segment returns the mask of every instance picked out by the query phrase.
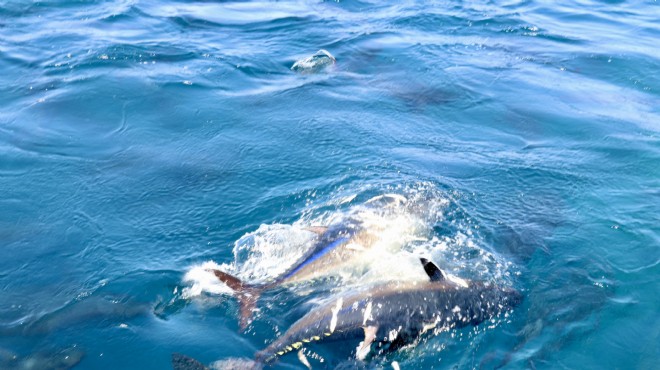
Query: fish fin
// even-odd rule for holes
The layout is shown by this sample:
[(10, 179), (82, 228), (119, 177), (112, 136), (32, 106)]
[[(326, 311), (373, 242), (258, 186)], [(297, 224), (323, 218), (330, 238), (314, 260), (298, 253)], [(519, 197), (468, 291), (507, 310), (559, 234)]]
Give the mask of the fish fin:
[(299, 361), (304, 365), (310, 370), (312, 370), (312, 367), (304, 352), (304, 348), (300, 350), (299, 350), (297, 354)]
[(257, 301), (261, 293), (261, 290), (255, 289), (250, 289), (239, 292), (237, 295), (240, 307), (240, 316), (239, 325), (241, 330), (245, 330), (252, 320), (252, 315), (255, 310)]
[(242, 290), (247, 285), (238, 278), (232, 275), (217, 269), (210, 270), (218, 279), (229, 287), (233, 290), (238, 292)]
[(328, 227), (322, 226), (313, 226), (305, 228), (305, 230), (312, 232), (318, 235), (321, 235), (326, 233), (328, 229)]
[(445, 273), (439, 268), (431, 261), (427, 259), (422, 257), (420, 260), (426, 273), (429, 277), (431, 281), (436, 282), (446, 280)]
[(212, 271), (216, 277), (234, 291), (239, 302), (240, 310), (240, 319), (239, 324), (241, 329), (244, 330), (251, 321), (253, 311), (255, 310), (257, 301), (264, 288), (248, 284), (245, 283), (238, 278), (225, 272), (215, 269), (210, 271)]
[(188, 356), (178, 353), (172, 353), (172, 365), (174, 370), (210, 370), (209, 368), (200, 362)]
[(365, 359), (369, 353), (371, 349), (371, 345), (374, 341), (376, 339), (376, 335), (378, 330), (378, 326), (369, 326), (362, 328), (364, 329), (365, 339), (358, 345), (356, 353), (356, 358), (361, 361)]

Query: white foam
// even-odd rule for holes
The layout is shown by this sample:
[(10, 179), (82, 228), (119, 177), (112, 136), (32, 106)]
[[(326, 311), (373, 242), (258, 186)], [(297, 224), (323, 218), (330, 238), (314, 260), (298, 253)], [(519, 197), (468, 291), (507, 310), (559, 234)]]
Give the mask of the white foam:
[(182, 281), (191, 285), (182, 289), (182, 298), (187, 299), (202, 295), (202, 293), (221, 294), (233, 294), (233, 290), (220, 281), (210, 270), (215, 269), (226, 271), (230, 268), (228, 265), (219, 265), (213, 261), (208, 261), (198, 265), (193, 266), (185, 275)]
[[(428, 224), (422, 217), (409, 211), (406, 197), (394, 194), (387, 194), (374, 197), (361, 204), (354, 205), (345, 211), (325, 211), (317, 213), (314, 217), (304, 217), (290, 225), (277, 224), (260, 226), (256, 231), (246, 234), (235, 243), (234, 251), (236, 276), (251, 282), (264, 282), (284, 272), (310, 248), (315, 239), (315, 235), (306, 229), (312, 226), (339, 224), (346, 222), (358, 222), (366, 235), (358, 234), (347, 248), (355, 252), (354, 256), (326, 273), (341, 277), (346, 284), (371, 282), (381, 280), (389, 280), (397, 278), (407, 280), (424, 278), (423, 270), (419, 269), (419, 260), (406, 255), (404, 257), (409, 264), (401, 264), (401, 250), (412, 241), (427, 240)], [(355, 194), (342, 199), (342, 204), (346, 199), (354, 200)], [(337, 204), (336, 200), (329, 203)], [(377, 272), (369, 273), (372, 269)]]
[(262, 224), (256, 231), (246, 234), (235, 242), (234, 249), (236, 276), (252, 283), (263, 283), (285, 272), (293, 262), (298, 260), (311, 246), (315, 237), (314, 233), (306, 229), (306, 227), (319, 225), (308, 225)]

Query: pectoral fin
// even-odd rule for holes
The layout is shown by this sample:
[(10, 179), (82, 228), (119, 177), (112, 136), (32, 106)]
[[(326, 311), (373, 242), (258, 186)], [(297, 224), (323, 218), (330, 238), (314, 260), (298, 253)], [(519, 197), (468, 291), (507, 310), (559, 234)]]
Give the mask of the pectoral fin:
[(304, 365), (310, 370), (312, 370), (312, 367), (310, 363), (305, 355), (304, 350), (304, 348), (299, 351), (298, 352), (298, 358), (300, 362)]
[(358, 345), (356, 353), (356, 358), (361, 361), (364, 360), (369, 353), (371, 349), (371, 345), (374, 341), (376, 339), (376, 335), (378, 330), (378, 326), (369, 326), (362, 328), (364, 329), (365, 339)]

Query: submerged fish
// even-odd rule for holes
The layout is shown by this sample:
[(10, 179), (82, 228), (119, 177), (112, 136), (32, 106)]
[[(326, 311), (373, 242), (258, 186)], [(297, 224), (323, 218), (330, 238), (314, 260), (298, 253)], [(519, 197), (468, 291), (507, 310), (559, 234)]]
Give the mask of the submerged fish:
[(48, 350), (38, 351), (27, 356), (23, 357), (17, 355), (7, 350), (0, 349), (0, 369), (7, 370), (28, 370), (32, 369), (47, 370), (67, 370), (73, 368), (81, 361), (84, 356), (84, 352), (75, 346), (68, 348), (54, 351)]
[[(456, 282), (446, 278), (442, 271), (429, 261), (422, 259), (422, 263), (431, 281), (418, 283), (390, 283), (377, 285), (365, 291), (340, 296), (308, 313), (295, 323), (279, 338), (263, 350), (257, 353), (253, 362), (237, 368), (247, 368), (256, 369), (275, 363), (280, 356), (298, 350), (298, 357), (308, 367), (308, 363), (301, 350), (310, 343), (328, 340), (356, 340), (355, 357), (361, 361), (366, 358), (379, 343), (381, 350), (393, 350), (413, 341), (429, 330), (458, 328), (470, 325), (477, 325), (517, 306), (521, 300), (520, 293), (512, 289), (481, 282)], [(178, 359), (189, 359), (181, 355), (176, 355)], [(185, 369), (176, 365), (174, 369)]]

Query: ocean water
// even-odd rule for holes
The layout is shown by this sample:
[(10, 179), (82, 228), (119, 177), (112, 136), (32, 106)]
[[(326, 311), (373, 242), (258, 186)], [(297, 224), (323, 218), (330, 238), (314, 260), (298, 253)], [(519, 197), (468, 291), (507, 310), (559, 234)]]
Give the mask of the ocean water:
[[(489, 281), (521, 290), (525, 301), (511, 313), (478, 327), (431, 333), (412, 346), (366, 363), (366, 367), (413, 369), (430, 368), (653, 369), (660, 359), (660, 5), (657, 1), (332, 1), (9, 0), (0, 2), (0, 368), (69, 369), (166, 369), (175, 351), (207, 363), (250, 357), (284, 332), (298, 318), (328, 296), (385, 279), (419, 279), (414, 256), (426, 255), (457, 278)], [(205, 271), (206, 267), (222, 267), (250, 281), (264, 281), (280, 272), (310, 245), (306, 226), (340, 223), (353, 216), (380, 230), (377, 253), (362, 257), (329, 283), (293, 285), (264, 294), (248, 331), (239, 330), (237, 300)], [(315, 346), (314, 368), (350, 368), (360, 365), (349, 361), (355, 343)], [(290, 66), (321, 49), (331, 52), (337, 63), (316, 73), (295, 73)], [(374, 198), (389, 194), (405, 199), (405, 206), (372, 205)], [(294, 355), (284, 356), (275, 368), (305, 368)]]

